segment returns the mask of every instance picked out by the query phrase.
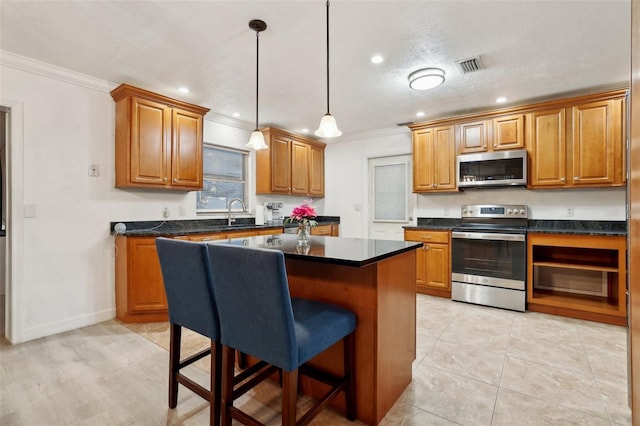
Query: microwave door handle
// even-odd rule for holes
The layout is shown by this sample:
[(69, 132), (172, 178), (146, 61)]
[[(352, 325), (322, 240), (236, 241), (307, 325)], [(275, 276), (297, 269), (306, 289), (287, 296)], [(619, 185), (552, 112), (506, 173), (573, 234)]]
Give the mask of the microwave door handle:
[(470, 232), (452, 232), (452, 238), (459, 239), (466, 239), (487, 240), (510, 241), (525, 241), (525, 235), (521, 234), (508, 234), (492, 233)]

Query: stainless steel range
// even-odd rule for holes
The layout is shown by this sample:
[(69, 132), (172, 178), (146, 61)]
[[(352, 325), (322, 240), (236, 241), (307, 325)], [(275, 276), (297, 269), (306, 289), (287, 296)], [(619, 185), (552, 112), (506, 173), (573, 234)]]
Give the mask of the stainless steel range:
[(462, 224), (452, 230), (452, 300), (490, 306), (519, 311), (526, 311), (526, 247), (527, 205), (467, 205), (462, 207)]

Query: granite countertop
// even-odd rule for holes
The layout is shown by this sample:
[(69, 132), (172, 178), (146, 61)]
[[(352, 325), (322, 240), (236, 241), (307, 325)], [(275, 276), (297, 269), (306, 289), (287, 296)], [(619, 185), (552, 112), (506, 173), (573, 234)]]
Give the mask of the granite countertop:
[(421, 242), (382, 240), (336, 237), (311, 236), (308, 245), (299, 247), (296, 234), (280, 234), (279, 235), (261, 236), (222, 240), (209, 242), (209, 244), (230, 244), (258, 248), (281, 249), (284, 253), (286, 258), (293, 258), (307, 260), (320, 263), (336, 264), (357, 267), (361, 267), (409, 251), (414, 250), (422, 246)]
[[(188, 235), (231, 231), (254, 230), (297, 226), (297, 224), (269, 224), (255, 225), (255, 218), (237, 218), (232, 225), (227, 225), (227, 219), (207, 219), (185, 220), (149, 221), (119, 222), (110, 222), (110, 234), (116, 234), (114, 228), (117, 223), (121, 223), (125, 224), (127, 230), (119, 235), (132, 236), (169, 236)], [(340, 224), (340, 218), (336, 216), (320, 216), (316, 219), (319, 225), (336, 224)]]
[(528, 220), (527, 233), (547, 233), (562, 234), (585, 235), (627, 236), (627, 225), (626, 221), (590, 221), (568, 220)]
[[(586, 235), (627, 236), (627, 225), (626, 221), (602, 221), (580, 220), (546, 220), (528, 220), (527, 229), (527, 233), (544, 233)], [(404, 229), (413, 230), (449, 230), (461, 224), (461, 219), (457, 218), (418, 218), (417, 225), (404, 226)]]

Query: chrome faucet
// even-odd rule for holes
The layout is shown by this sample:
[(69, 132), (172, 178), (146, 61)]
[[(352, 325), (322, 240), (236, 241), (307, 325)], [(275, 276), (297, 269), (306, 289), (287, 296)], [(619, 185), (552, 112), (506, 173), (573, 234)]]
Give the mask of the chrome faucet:
[(243, 200), (238, 198), (237, 198), (230, 200), (228, 204), (228, 225), (231, 225), (232, 221), (236, 220), (232, 218), (231, 207), (234, 202), (240, 202), (242, 206), (242, 211), (246, 213), (246, 208), (245, 204)]

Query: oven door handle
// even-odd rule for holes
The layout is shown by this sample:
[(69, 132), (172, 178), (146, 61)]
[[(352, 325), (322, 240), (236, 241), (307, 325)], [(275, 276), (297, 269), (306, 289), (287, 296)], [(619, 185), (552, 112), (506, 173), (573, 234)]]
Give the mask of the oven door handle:
[(487, 240), (510, 241), (525, 241), (525, 234), (508, 234), (494, 233), (472, 232), (452, 232), (451, 236), (455, 239), (464, 239)]

